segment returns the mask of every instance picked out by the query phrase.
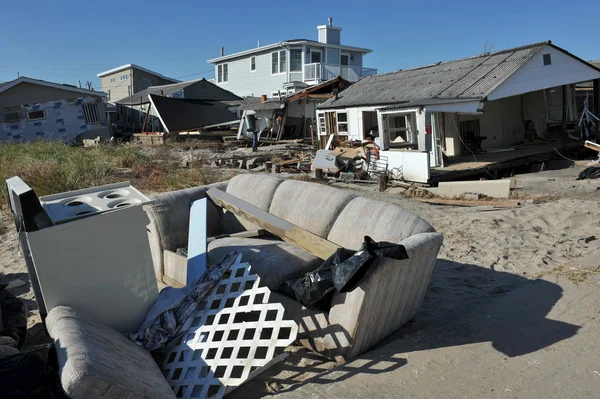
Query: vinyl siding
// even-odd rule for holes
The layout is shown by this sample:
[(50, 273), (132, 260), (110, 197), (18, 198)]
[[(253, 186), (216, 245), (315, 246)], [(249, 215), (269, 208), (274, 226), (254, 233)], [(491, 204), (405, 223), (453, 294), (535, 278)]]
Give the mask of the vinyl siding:
[[(283, 83), (287, 82), (287, 73), (271, 75), (271, 51), (254, 55), (256, 58), (256, 71), (250, 72), (250, 56), (234, 60), (228, 62), (228, 82), (224, 83), (216, 83), (219, 87), (228, 90), (241, 97), (248, 96), (253, 96), (257, 97), (263, 95), (270, 97), (272, 92), (283, 89)], [(217, 66), (220, 64), (215, 64), (215, 76), (218, 77), (218, 73)], [(289, 51), (286, 58), (287, 62), (287, 67), (289, 70)]]
[(340, 65), (341, 50), (332, 48), (327, 48), (326, 62), (324, 63), (331, 65)]

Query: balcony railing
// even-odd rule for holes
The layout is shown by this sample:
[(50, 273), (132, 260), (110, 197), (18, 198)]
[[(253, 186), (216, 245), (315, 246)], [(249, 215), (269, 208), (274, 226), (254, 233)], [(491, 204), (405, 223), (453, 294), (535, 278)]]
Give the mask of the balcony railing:
[(328, 64), (315, 63), (304, 65), (304, 81), (325, 81), (333, 79), (339, 76), (351, 82), (355, 82), (364, 77), (378, 74), (377, 73), (377, 69), (371, 68), (365, 68), (353, 66), (330, 65)]

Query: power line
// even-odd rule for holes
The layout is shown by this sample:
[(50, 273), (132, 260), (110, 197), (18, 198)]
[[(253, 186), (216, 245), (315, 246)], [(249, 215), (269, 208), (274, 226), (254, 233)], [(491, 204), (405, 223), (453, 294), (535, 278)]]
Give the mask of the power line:
[(196, 73), (182, 76), (175, 77), (175, 79), (183, 78), (193, 76), (199, 75), (211, 72), (214, 72), (214, 68), (212, 68), (212, 69)]

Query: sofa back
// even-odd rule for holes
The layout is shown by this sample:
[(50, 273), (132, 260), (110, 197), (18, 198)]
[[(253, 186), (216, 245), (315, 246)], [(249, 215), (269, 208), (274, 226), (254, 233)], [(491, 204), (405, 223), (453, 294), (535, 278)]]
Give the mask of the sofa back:
[(377, 241), (384, 241), (397, 243), (415, 234), (427, 232), (435, 232), (433, 226), (419, 216), (394, 204), (387, 203), (362, 197), (356, 197), (347, 205), (336, 219), (327, 237), (328, 240), (348, 249), (357, 250), (362, 246), (365, 234)]

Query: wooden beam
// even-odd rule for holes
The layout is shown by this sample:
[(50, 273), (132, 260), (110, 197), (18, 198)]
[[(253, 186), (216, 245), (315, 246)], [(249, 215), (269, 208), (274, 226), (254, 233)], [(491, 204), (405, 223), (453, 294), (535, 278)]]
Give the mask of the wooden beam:
[(267, 212), (223, 191), (214, 188), (207, 191), (207, 196), (217, 205), (277, 236), (287, 242), (298, 246), (306, 250), (322, 259), (327, 259), (337, 251), (341, 247), (319, 236)]
[(483, 206), (508, 207), (518, 207), (523, 203), (519, 201), (483, 201), (463, 200), (441, 199), (417, 199), (421, 202), (428, 203), (436, 205), (443, 205), (466, 206)]
[(600, 152), (600, 144), (597, 144), (589, 141), (585, 141), (584, 146), (587, 148)]
[(262, 230), (257, 230), (245, 231), (238, 233), (228, 234), (224, 234), (212, 237), (207, 238), (207, 243), (222, 238), (250, 238), (262, 236), (266, 234), (266, 230), (260, 229)]

